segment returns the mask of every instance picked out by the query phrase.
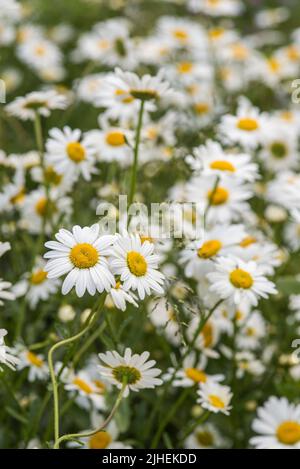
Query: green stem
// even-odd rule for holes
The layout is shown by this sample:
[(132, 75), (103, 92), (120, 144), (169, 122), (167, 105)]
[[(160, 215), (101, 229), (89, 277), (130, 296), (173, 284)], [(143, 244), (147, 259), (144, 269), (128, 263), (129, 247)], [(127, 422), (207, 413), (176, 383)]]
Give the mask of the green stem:
[[(48, 361), (49, 369), (52, 385), (53, 398), (54, 406), (54, 435), (55, 445), (57, 444), (59, 437), (59, 404), (58, 387), (58, 383), (55, 374), (53, 360), (53, 355), (55, 351), (64, 346), (74, 342), (81, 338), (96, 322), (98, 318), (100, 311), (100, 306), (104, 303), (105, 295), (103, 295), (103, 301), (101, 301), (96, 311), (91, 311), (91, 312), (84, 326), (78, 333), (71, 337), (64, 339), (57, 343), (53, 345), (49, 351), (48, 356)], [(59, 442), (58, 445), (59, 448)]]
[(165, 428), (169, 422), (173, 417), (188, 395), (190, 389), (186, 388), (180, 395), (179, 397), (171, 408), (169, 412), (160, 424), (151, 444), (151, 449), (155, 449)]
[(137, 170), (138, 164), (138, 160), (139, 150), (140, 140), (142, 125), (144, 106), (144, 100), (140, 100), (140, 107), (137, 126), (136, 131), (135, 141), (134, 152), (134, 159), (131, 172), (131, 176), (130, 189), (128, 204), (131, 205), (134, 199), (136, 187)]
[(109, 424), (118, 408), (121, 402), (126, 386), (126, 381), (125, 381), (120, 391), (116, 401), (109, 415), (100, 427), (96, 429), (89, 431), (90, 432), (78, 433), (68, 434), (64, 435), (57, 439), (54, 445), (54, 449), (59, 449), (59, 445), (64, 441), (78, 439), (92, 436), (97, 433), (101, 431)]

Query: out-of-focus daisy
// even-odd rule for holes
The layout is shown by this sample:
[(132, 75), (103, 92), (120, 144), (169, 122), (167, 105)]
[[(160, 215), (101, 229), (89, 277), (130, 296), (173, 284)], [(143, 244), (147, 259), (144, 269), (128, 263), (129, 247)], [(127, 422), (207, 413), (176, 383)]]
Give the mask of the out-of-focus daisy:
[(142, 300), (153, 291), (159, 294), (163, 294), (164, 275), (158, 271), (158, 256), (154, 254), (154, 245), (148, 241), (142, 243), (141, 239), (138, 235), (122, 236), (118, 235), (111, 251), (110, 263), (113, 273), (120, 276), (120, 279), (123, 283), (124, 290), (137, 290), (138, 295)]
[(60, 174), (68, 173), (69, 177), (72, 178), (77, 179), (81, 173), (85, 180), (91, 180), (91, 174), (95, 173), (95, 157), (96, 149), (94, 144), (89, 139), (82, 135), (79, 129), (72, 130), (70, 127), (66, 126), (61, 130), (55, 127), (49, 131), (50, 138), (46, 142), (46, 159), (48, 164), (53, 166), (54, 169)]
[(15, 370), (16, 365), (20, 364), (19, 363), (19, 358), (16, 357), (13, 349), (5, 345), (5, 341), (4, 337), (8, 334), (6, 329), (0, 329), (0, 371), (2, 371), (2, 365), (6, 365), (7, 366), (13, 370)]
[(157, 298), (159, 299), (152, 300), (149, 304), (149, 318), (150, 320), (158, 330), (158, 331), (165, 335), (167, 340), (171, 343), (175, 345), (179, 345), (181, 338), (178, 321), (176, 317), (175, 311), (169, 301), (165, 298)]
[[(200, 350), (208, 357), (215, 358), (219, 358), (219, 354), (215, 349), (216, 346), (220, 337), (220, 330), (217, 323), (214, 318), (210, 318), (201, 329), (197, 336), (194, 344), (196, 349)], [(187, 330), (187, 335), (190, 341), (193, 341), (196, 333), (199, 327), (201, 319), (196, 316), (192, 318)]]
[(240, 98), (236, 115), (227, 115), (223, 116), (220, 126), (220, 131), (224, 139), (225, 140), (234, 143), (238, 143), (248, 148), (254, 148), (258, 146), (261, 138), (261, 134), (264, 124), (264, 119), (260, 114), (258, 109), (252, 106), (252, 104), (245, 98)]
[(14, 300), (15, 298), (15, 296), (13, 292), (8, 291), (12, 286), (12, 284), (10, 282), (4, 281), (0, 278), (0, 305), (3, 305), (3, 301), (1, 300)]
[(14, 101), (7, 105), (5, 109), (8, 113), (21, 119), (22, 120), (34, 120), (36, 113), (46, 117), (50, 115), (52, 110), (59, 109), (65, 109), (68, 104), (68, 100), (66, 96), (62, 94), (60, 94), (54, 90), (47, 90), (49, 91), (32, 92), (28, 94), (24, 97), (17, 97)]
[(33, 37), (32, 39), (24, 41), (18, 46), (17, 50), (17, 54), (20, 60), (24, 62), (31, 67), (35, 69), (40, 70), (51, 65), (59, 65), (61, 61), (61, 53), (58, 47), (51, 41), (42, 37)]
[(57, 290), (60, 283), (59, 279), (48, 279), (48, 274), (44, 269), (46, 262), (42, 259), (38, 259), (31, 273), (27, 274), (24, 281), (26, 286), (26, 297), (28, 300), (29, 304), (32, 309), (36, 307), (36, 306), (40, 300), (44, 301), (48, 299), (50, 295), (54, 294)]
[(246, 349), (257, 349), (260, 343), (260, 340), (264, 338), (266, 334), (266, 324), (262, 316), (258, 311), (254, 311), (245, 319), (244, 323), (242, 322), (240, 330), (237, 336), (237, 343), (239, 348)]
[(156, 386), (161, 385), (163, 381), (157, 377), (162, 373), (158, 368), (153, 368), (156, 362), (153, 360), (147, 361), (150, 355), (149, 352), (143, 352), (141, 355), (137, 354), (132, 354), (132, 350), (130, 348), (126, 348), (123, 358), (117, 351), (112, 352), (100, 353), (99, 357), (103, 365), (99, 366), (101, 376), (109, 382), (117, 386), (118, 389), (122, 389), (124, 383), (126, 384), (124, 391), (124, 397), (128, 396), (129, 391), (138, 391), (147, 388), (153, 388)]
[(49, 259), (45, 267), (49, 279), (61, 277), (63, 275), (68, 274), (63, 283), (62, 288), (62, 292), (65, 296), (75, 286), (77, 296), (82, 297), (87, 289), (89, 294), (95, 295), (96, 291), (102, 293), (105, 289), (108, 293), (115, 284), (115, 280), (108, 267), (108, 262), (106, 256), (110, 255), (110, 247), (115, 239), (114, 236), (108, 235), (101, 236), (99, 225), (96, 224), (90, 227), (73, 226), (72, 232), (61, 228), (55, 236), (58, 241), (50, 241), (44, 244), (50, 251), (45, 254), (44, 258)]
[(184, 443), (184, 447), (188, 449), (212, 449), (217, 448), (222, 446), (223, 440), (219, 433), (217, 429), (214, 425), (210, 423), (205, 423), (207, 424), (200, 425), (196, 428), (190, 436), (186, 439)]
[(252, 428), (258, 435), (251, 438), (250, 443), (258, 449), (300, 449), (300, 406), (289, 402), (285, 397), (278, 398), (273, 396), (271, 396), (257, 412), (257, 418), (255, 418), (252, 424)]
[(225, 175), (240, 178), (241, 180), (253, 182), (258, 176), (258, 168), (255, 163), (251, 163), (251, 155), (225, 152), (219, 143), (209, 140), (206, 144), (198, 148), (194, 149), (194, 156), (187, 157), (187, 161), (188, 163), (194, 171), (198, 171), (208, 175), (215, 174), (221, 177)]
[(237, 304), (244, 300), (248, 300), (250, 304), (256, 306), (260, 297), (264, 298), (268, 298), (269, 294), (276, 294), (277, 292), (274, 284), (263, 275), (255, 262), (245, 262), (237, 258), (231, 257), (221, 257), (216, 260), (216, 271), (206, 274), (211, 284), (210, 290), (229, 302)]
[(31, 383), (36, 380), (43, 380), (47, 378), (48, 374), (48, 367), (46, 363), (42, 354), (36, 354), (28, 349), (24, 349), (22, 346), (20, 351), (18, 355), (20, 359), (18, 365), (18, 369), (22, 369), (29, 368), (28, 379)]
[(188, 7), (192, 12), (197, 13), (201, 12), (207, 15), (214, 16), (219, 16), (223, 17), (230, 16), (236, 16), (240, 13), (243, 8), (242, 2), (239, 0), (188, 0)]
[(214, 413), (222, 413), (226, 415), (229, 415), (231, 409), (230, 402), (233, 395), (231, 391), (230, 387), (223, 385), (210, 381), (200, 384), (200, 388), (197, 392), (198, 396), (197, 402), (204, 408)]
[(87, 410), (89, 409), (91, 405), (96, 409), (101, 410), (106, 408), (104, 395), (105, 388), (105, 384), (101, 381), (92, 379), (92, 378), (87, 370), (80, 370), (82, 371), (72, 373), (66, 377), (65, 389), (73, 394), (78, 394), (76, 398), (76, 403), (81, 407)]
[(127, 166), (131, 164), (132, 160), (132, 150), (128, 143), (132, 141), (132, 133), (126, 129), (114, 127), (109, 127), (103, 130), (92, 130), (86, 133), (85, 139), (87, 144), (93, 149), (97, 155), (97, 159), (101, 162), (102, 161), (111, 162), (116, 161), (122, 166)]
[(260, 376), (265, 372), (265, 367), (260, 360), (256, 359), (255, 355), (248, 351), (244, 351), (236, 353), (235, 358), (237, 365), (237, 378), (243, 378), (246, 373), (255, 376)]
[(293, 251), (296, 251), (300, 249), (300, 210), (292, 210), (291, 215), (291, 220), (287, 223), (285, 227), (284, 234), (285, 239), (290, 247)]

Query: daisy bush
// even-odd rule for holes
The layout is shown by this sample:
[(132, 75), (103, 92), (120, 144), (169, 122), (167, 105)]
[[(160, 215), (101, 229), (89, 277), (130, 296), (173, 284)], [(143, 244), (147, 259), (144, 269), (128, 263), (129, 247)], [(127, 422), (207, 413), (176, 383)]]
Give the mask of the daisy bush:
[(300, 449), (300, 171), (299, 148), (300, 124), (300, 32), (298, 3), (255, 0), (65, 0), (61, 2), (0, 0), (0, 220), (0, 448), (76, 449), (204, 448)]

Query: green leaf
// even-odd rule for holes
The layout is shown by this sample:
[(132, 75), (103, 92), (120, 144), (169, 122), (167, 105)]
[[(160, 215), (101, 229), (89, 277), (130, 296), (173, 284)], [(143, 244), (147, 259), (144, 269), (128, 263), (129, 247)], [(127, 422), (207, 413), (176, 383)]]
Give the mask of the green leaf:
[(281, 277), (277, 279), (276, 284), (278, 291), (284, 295), (299, 294), (300, 294), (300, 281), (295, 278), (295, 276), (284, 276), (286, 277)]

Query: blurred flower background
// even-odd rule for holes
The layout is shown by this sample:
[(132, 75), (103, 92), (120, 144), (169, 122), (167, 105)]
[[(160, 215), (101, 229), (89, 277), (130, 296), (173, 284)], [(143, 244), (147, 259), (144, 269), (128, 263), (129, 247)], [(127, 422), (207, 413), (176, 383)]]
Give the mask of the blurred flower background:
[[(256, 448), (300, 448), (300, 270), (300, 109), (299, 105), (300, 49), (299, 3), (295, 0), (282, 2), (271, 0), (95, 0), (0, 0), (0, 337), (0, 448)], [(148, 222), (144, 213), (129, 217), (128, 224), (110, 234), (104, 233), (97, 212), (98, 204), (110, 203), (110, 216), (122, 221), (118, 195), (127, 195), (129, 204), (139, 202), (149, 209), (152, 203), (174, 202), (170, 232), (166, 237), (158, 229), (162, 218)], [(197, 220), (201, 220), (201, 234), (196, 230)], [(183, 237), (175, 235), (183, 227)]]

